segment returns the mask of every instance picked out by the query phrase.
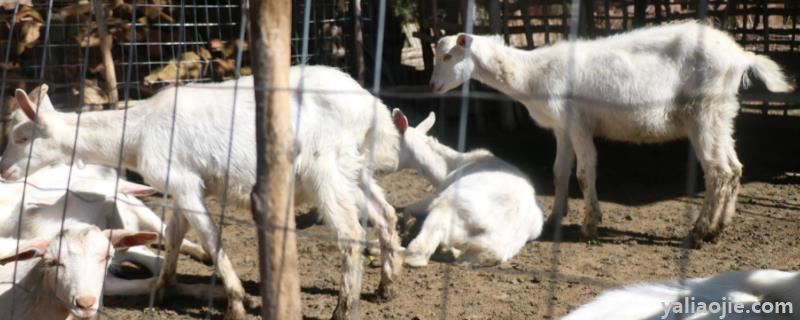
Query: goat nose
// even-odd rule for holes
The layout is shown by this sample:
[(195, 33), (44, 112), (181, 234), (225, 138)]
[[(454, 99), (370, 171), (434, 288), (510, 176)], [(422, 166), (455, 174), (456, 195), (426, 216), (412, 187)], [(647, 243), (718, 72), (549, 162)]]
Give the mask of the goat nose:
[(430, 86), (433, 91), (435, 91), (436, 87), (435, 83), (434, 82), (430, 82)]
[(75, 304), (79, 307), (83, 309), (91, 309), (94, 305), (97, 299), (95, 297), (91, 296), (77, 296), (75, 299)]

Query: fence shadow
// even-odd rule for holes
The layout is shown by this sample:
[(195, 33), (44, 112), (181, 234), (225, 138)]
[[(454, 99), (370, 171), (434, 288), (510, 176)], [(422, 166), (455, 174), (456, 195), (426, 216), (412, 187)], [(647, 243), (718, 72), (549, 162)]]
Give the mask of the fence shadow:
[[(683, 247), (684, 243), (684, 239), (672, 236), (668, 237), (659, 236), (651, 234), (626, 230), (620, 230), (613, 228), (601, 226), (598, 230), (599, 234), (598, 244), (609, 243), (635, 243), (639, 245), (663, 246), (676, 247)], [(580, 225), (572, 224), (565, 224), (562, 227), (561, 239), (557, 242), (565, 243), (579, 243), (584, 242), (580, 236)], [(545, 232), (535, 241), (542, 242), (556, 242), (552, 232)]]
[[(156, 306), (161, 310), (148, 310), (149, 295), (125, 296), (108, 296), (104, 297), (104, 307), (124, 309), (140, 312), (138, 315), (152, 313), (157, 317), (170, 317), (169, 314), (173, 314), (189, 316), (193, 318), (208, 318), (208, 299), (200, 299), (173, 294), (169, 294), (162, 303), (156, 302)], [(243, 280), (242, 283), (246, 292), (251, 300), (246, 299), (245, 308), (248, 314), (253, 315), (260, 315), (260, 308), (255, 300), (259, 295), (259, 283), (248, 280)], [(180, 274), (178, 277), (178, 283), (195, 284), (209, 284), (211, 279), (209, 276), (190, 275)], [(226, 309), (227, 300), (223, 299), (215, 299), (212, 304), (213, 308), (210, 315), (210, 319), (223, 319), (223, 313)], [(222, 282), (217, 280), (217, 287), (221, 288)]]

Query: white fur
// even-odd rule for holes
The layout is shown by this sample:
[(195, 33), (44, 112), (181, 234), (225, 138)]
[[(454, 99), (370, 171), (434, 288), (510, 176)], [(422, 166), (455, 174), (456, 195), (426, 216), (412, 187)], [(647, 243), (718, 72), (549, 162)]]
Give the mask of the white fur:
[[(137, 231), (151, 231), (164, 235), (164, 225), (160, 217), (137, 198), (127, 192), (153, 193), (154, 189), (119, 179), (118, 192), (114, 192), (117, 182), (115, 170), (97, 165), (74, 166), (70, 176), (70, 167), (65, 165), (54, 165), (39, 170), (28, 177), (24, 204), (20, 203), (24, 186), (21, 181), (0, 183), (0, 226), (0, 237), (20, 237), (24, 239), (44, 237), (51, 237), (61, 232), (61, 221), (63, 216), (66, 224), (79, 223), (95, 225), (101, 228), (116, 228)], [(181, 245), (181, 251), (201, 261), (210, 260), (210, 256), (198, 245), (185, 239)], [(70, 197), (65, 197), (68, 177), (70, 181)], [(23, 228), (18, 232), (18, 225)], [(66, 202), (67, 208), (63, 209)]]
[[(554, 168), (555, 184), (555, 201), (550, 223), (557, 221), (567, 212), (568, 183), (574, 160), (577, 155), (577, 177), (584, 195), (585, 216), (581, 233), (586, 237), (595, 238), (602, 217), (595, 189), (597, 153), (593, 141), (594, 137), (637, 143), (655, 143), (688, 137), (706, 174), (706, 201), (692, 233), (692, 241), (698, 246), (705, 240), (713, 240), (733, 216), (742, 168), (734, 149), (733, 122), (739, 108), (737, 93), (748, 70), (763, 81), (770, 91), (784, 92), (792, 89), (777, 64), (766, 57), (746, 52), (726, 33), (695, 22), (685, 22), (641, 29), (601, 39), (563, 42), (529, 51), (518, 50), (504, 45), (495, 38), (462, 34), (442, 38), (437, 45), (436, 64), (431, 81), (434, 91), (442, 93), (458, 86), (467, 78), (476, 79), (523, 103), (538, 125), (554, 130), (557, 146)], [(464, 48), (470, 48), (468, 57)]]
[[(438, 246), (453, 252), (461, 263), (477, 266), (487, 266), (505, 262), (514, 256), (527, 241), (537, 238), (541, 232), (543, 220), (541, 210), (536, 202), (534, 189), (525, 174), (515, 167), (483, 149), (460, 153), (440, 143), (426, 134), (435, 121), (435, 115), (431, 112), (427, 119), (415, 128), (409, 126), (402, 134), (400, 146), (400, 167), (415, 169), (424, 175), (436, 186), (438, 191), (433, 197), (411, 205), (405, 211), (411, 214), (428, 213), (420, 233), (409, 245), (404, 253), (405, 264), (417, 267), (426, 265)], [(402, 113), (396, 108), (393, 113), (396, 122), (408, 122)]]
[[(229, 298), (227, 317), (244, 318), (243, 297), (245, 293), (224, 250), (217, 246), (218, 233), (203, 203), (203, 196), (228, 194), (228, 200), (249, 207), (249, 194), (255, 181), (255, 142), (253, 77), (244, 77), (239, 80), (240, 89), (236, 97), (236, 112), (232, 128), (230, 126), (234, 102), (234, 81), (211, 84), (199, 84), (165, 90), (129, 109), (122, 158), (123, 166), (141, 173), (147, 183), (173, 197), (178, 212), (167, 226), (167, 250), (159, 285), (174, 283), (177, 254), (177, 246), (190, 226), (195, 228), (207, 252), (218, 252), (214, 259)], [(397, 134), (392, 125), (388, 110), (349, 76), (335, 69), (323, 67), (306, 67), (302, 82), (306, 91), (303, 95), (293, 94), (291, 99), (293, 112), (294, 128), (299, 128), (297, 143), (300, 151), (295, 160), (297, 171), (297, 201), (309, 201), (319, 207), (325, 219), (337, 232), (340, 247), (346, 257), (343, 269), (343, 283), (335, 316), (348, 317), (352, 306), (359, 298), (361, 268), (359, 243), (352, 240), (363, 239), (364, 231), (358, 222), (359, 210), (364, 211), (378, 228), (384, 251), (380, 290), (387, 295), (400, 264), (394, 253), (399, 244), (394, 228), (396, 221), (394, 209), (383, 199), (383, 192), (371, 177), (372, 169), (392, 169), (396, 167)], [(77, 115), (54, 112), (46, 96), (37, 91), (32, 94), (42, 104), (42, 110), (32, 117), (39, 120), (21, 122), (12, 130), (12, 138), (0, 163), (4, 178), (20, 178), (25, 167), (31, 140), (35, 141), (31, 158), (31, 169), (35, 170), (47, 163), (64, 162), (71, 155)], [(108, 111), (82, 114), (76, 154), (87, 162), (115, 166), (118, 160), (124, 111)], [(232, 130), (233, 136), (229, 168), (229, 189), (223, 191), (223, 181), (228, 164), (229, 135)], [(291, 87), (297, 88), (301, 80), (301, 69), (293, 66), (290, 77)], [(366, 157), (374, 137), (375, 152), (372, 161)], [(173, 106), (177, 106), (172, 137)], [(378, 123), (372, 132), (373, 115)], [(32, 127), (37, 129), (36, 135), (31, 137)]]
[(567, 315), (563, 320), (577, 320), (608, 319), (627, 320), (656, 319), (719, 319), (724, 314), (707, 311), (681, 314), (666, 311), (664, 305), (672, 307), (671, 303), (676, 302), (684, 303), (686, 298), (691, 302), (700, 303), (725, 302), (742, 304), (747, 311), (756, 303), (771, 303), (788, 302), (792, 304), (793, 314), (739, 313), (726, 313), (723, 319), (800, 319), (800, 313), (794, 309), (800, 307), (800, 293), (796, 290), (800, 284), (800, 275), (796, 272), (786, 272), (775, 270), (755, 270), (724, 273), (712, 277), (688, 279), (682, 282), (676, 281), (661, 283), (647, 283), (633, 285), (607, 291), (589, 303), (580, 307)]
[[(68, 225), (63, 231), (54, 236), (20, 241), (17, 255), (17, 240), (8, 238), (0, 238), (0, 260), (6, 264), (0, 265), (0, 308), (3, 319), (64, 319), (68, 317), (86, 319), (94, 317), (99, 307), (107, 268), (115, 254), (115, 250), (131, 246), (144, 245), (156, 239), (156, 233), (111, 229), (101, 230), (95, 226), (77, 223)], [(16, 280), (16, 287), (12, 286), (12, 280)]]

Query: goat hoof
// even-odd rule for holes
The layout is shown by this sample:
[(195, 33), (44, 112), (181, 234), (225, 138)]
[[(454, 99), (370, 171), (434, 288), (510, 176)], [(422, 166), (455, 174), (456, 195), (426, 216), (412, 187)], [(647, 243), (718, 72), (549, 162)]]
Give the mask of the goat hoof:
[(404, 257), (403, 261), (404, 265), (410, 267), (415, 268), (419, 268), (427, 266), (429, 261), (427, 257), (426, 256), (416, 255), (409, 255), (405, 257)]
[(598, 239), (598, 230), (596, 226), (582, 226), (580, 235), (580, 239), (583, 241), (587, 241), (596, 240)]
[(551, 214), (551, 217), (544, 223), (541, 235), (543, 237), (550, 237), (554, 236), (555, 232), (560, 226), (560, 221), (558, 221), (558, 219), (553, 218)]
[(338, 305), (337, 305), (336, 309), (335, 309), (331, 319), (334, 320), (349, 320), (350, 318), (350, 314), (349, 310), (347, 310)]
[(224, 318), (226, 320), (246, 320), (246, 313), (243, 305), (241, 301), (237, 302), (229, 302)]
[(380, 284), (375, 293), (378, 302), (387, 302), (395, 298), (397, 294), (396, 286), (391, 285), (387, 284)]
[(718, 232), (710, 232), (704, 236), (703, 239), (705, 242), (712, 243), (716, 244), (718, 242), (720, 233)]
[(703, 236), (696, 232), (692, 232), (686, 239), (686, 245), (688, 248), (695, 249), (702, 249), (703, 246), (705, 242), (703, 239)]

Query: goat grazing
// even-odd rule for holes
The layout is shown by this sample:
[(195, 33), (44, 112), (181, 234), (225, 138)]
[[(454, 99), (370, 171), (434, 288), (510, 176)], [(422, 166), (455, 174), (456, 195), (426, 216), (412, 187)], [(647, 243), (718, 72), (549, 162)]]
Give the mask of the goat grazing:
[[(36, 103), (19, 89), (15, 98), (28, 119), (12, 128), (12, 143), (8, 144), (0, 165), (4, 178), (20, 179), (29, 157), (32, 171), (48, 163), (67, 162), (75, 144), (77, 156), (86, 162), (114, 166), (121, 155), (123, 167), (139, 172), (149, 185), (172, 196), (177, 211), (166, 228), (166, 252), (158, 287), (174, 286), (178, 247), (190, 225), (196, 230), (206, 251), (212, 254), (228, 298), (227, 318), (241, 319), (245, 317), (243, 288), (226, 254), (218, 242), (218, 232), (203, 202), (204, 195), (228, 195), (229, 200), (243, 206), (249, 206), (249, 193), (255, 181), (255, 157), (254, 94), (234, 94), (235, 79), (224, 83), (191, 85), (164, 90), (128, 110), (127, 123), (123, 124), (123, 111), (90, 112), (82, 114), (77, 144), (72, 138), (77, 128), (76, 114), (56, 112), (46, 94), (46, 86), (32, 93)], [(383, 267), (377, 295), (386, 299), (393, 295), (393, 282), (402, 264), (396, 254), (399, 247), (394, 208), (384, 199), (383, 191), (372, 178), (372, 170), (392, 170), (396, 168), (398, 136), (387, 108), (345, 73), (332, 68), (308, 66), (291, 68), (290, 83), (296, 89), (301, 82), (308, 91), (291, 95), (293, 128), (299, 128), (296, 140), (300, 150), (295, 159), (297, 183), (295, 193), (297, 201), (309, 201), (318, 207), (325, 220), (337, 232), (338, 244), (344, 255), (342, 283), (334, 318), (349, 318), (353, 306), (360, 298), (360, 243), (365, 233), (358, 220), (360, 211), (365, 213), (379, 230)], [(253, 88), (253, 77), (244, 77), (238, 80), (241, 88)], [(227, 170), (229, 189), (223, 190)], [(369, 159), (369, 149), (374, 149), (373, 160)]]
[[(20, 240), (18, 249), (16, 239), (0, 238), (0, 310), (3, 310), (3, 319), (64, 319), (68, 317), (86, 319), (94, 317), (98, 310), (107, 268), (117, 249), (149, 244), (157, 238), (157, 233), (109, 229), (101, 230), (95, 226), (83, 224), (71, 224), (54, 237)], [(16, 270), (16, 283), (12, 285)]]
[[(786, 272), (775, 270), (756, 270), (725, 273), (710, 277), (660, 283), (637, 284), (607, 291), (588, 304), (582, 306), (565, 316), (562, 320), (576, 320), (609, 319), (628, 320), (657, 319), (747, 319), (751, 320), (766, 319), (800, 319), (799, 315), (794, 312), (793, 307), (800, 304), (800, 293), (796, 290), (800, 284), (800, 275), (796, 272)], [(765, 308), (756, 310), (769, 303), (775, 312), (762, 312)], [(732, 314), (733, 305), (740, 305), (740, 311)], [(717, 304), (723, 308), (714, 310), (710, 304)]]
[(442, 38), (438, 43), (431, 85), (434, 92), (443, 93), (456, 87), (469, 78), (485, 83), (524, 104), (537, 124), (553, 130), (557, 144), (554, 168), (555, 196), (553, 211), (547, 222), (548, 228), (560, 220), (567, 211), (568, 182), (577, 155), (577, 178), (584, 198), (585, 212), (581, 233), (585, 238), (596, 238), (598, 226), (602, 218), (595, 187), (597, 154), (593, 137), (636, 143), (656, 143), (688, 137), (705, 174), (706, 198), (689, 240), (697, 247), (715, 239), (734, 215), (742, 167), (736, 155), (733, 137), (733, 121), (739, 109), (737, 93), (741, 84), (748, 85), (746, 72), (750, 71), (774, 93), (793, 90), (778, 65), (767, 57), (745, 51), (726, 33), (696, 22), (685, 22), (641, 29), (601, 39), (568, 41), (527, 51), (505, 46), (500, 38), (461, 34)]
[(493, 265), (504, 262), (513, 257), (528, 241), (538, 237), (542, 229), (542, 213), (536, 202), (534, 189), (525, 175), (515, 167), (482, 149), (461, 153), (446, 146), (426, 135), (436, 120), (433, 112), (416, 127), (409, 127), (407, 119), (399, 109), (394, 109), (392, 114), (395, 125), (401, 136), (400, 145), (399, 168), (414, 168), (437, 186), (437, 194), (432, 198), (415, 203), (406, 208), (406, 213), (414, 214), (429, 213), (423, 224), (420, 234), (409, 244), (404, 253), (404, 263), (415, 267), (424, 266), (440, 244), (451, 251), (457, 259), (466, 264), (480, 266)]

